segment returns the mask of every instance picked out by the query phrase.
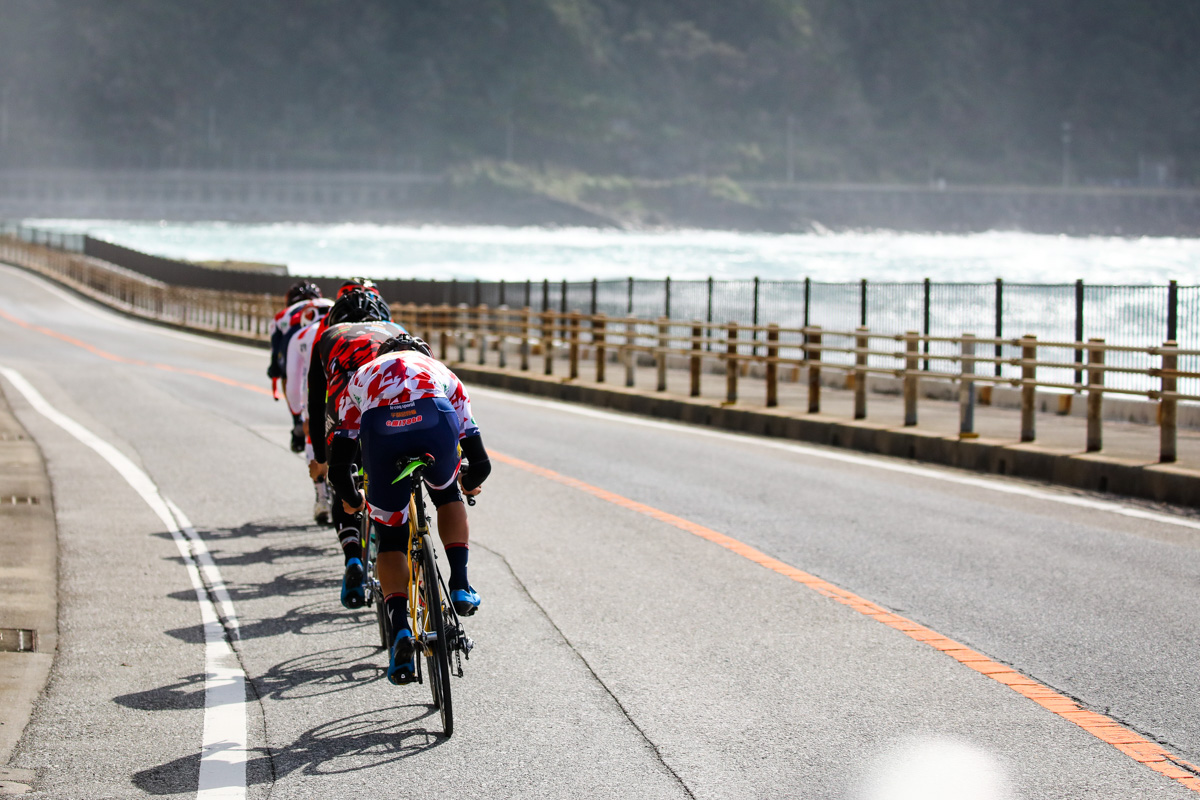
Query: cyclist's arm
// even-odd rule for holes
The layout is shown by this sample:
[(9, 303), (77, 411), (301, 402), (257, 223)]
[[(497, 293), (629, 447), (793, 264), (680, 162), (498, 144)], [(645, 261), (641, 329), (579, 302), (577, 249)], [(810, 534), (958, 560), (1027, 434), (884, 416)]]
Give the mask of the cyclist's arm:
[(326, 462), (326, 436), (325, 427), (326, 407), (325, 396), (327, 387), (324, 369), (316, 343), (314, 342), (308, 377), (308, 394), (309, 438), (312, 444), (314, 460), (319, 463)]
[(490, 462), (480, 434), (477, 434), (460, 439), (460, 446), (467, 463), (462, 466), (460, 479), (463, 490), (469, 494), (475, 493), (491, 472)]
[(284, 377), (284, 372), (281, 361), (280, 353), (283, 336), (282, 332), (279, 330), (277, 324), (273, 324), (272, 330), (270, 336), (270, 359), (267, 372), (269, 378), (276, 379)]
[(327, 478), (328, 483), (332, 485), (338, 497), (354, 508), (361, 506), (363, 499), (353, 482), (353, 464), (358, 448), (357, 440), (341, 435), (335, 437), (329, 449), (329, 460)]

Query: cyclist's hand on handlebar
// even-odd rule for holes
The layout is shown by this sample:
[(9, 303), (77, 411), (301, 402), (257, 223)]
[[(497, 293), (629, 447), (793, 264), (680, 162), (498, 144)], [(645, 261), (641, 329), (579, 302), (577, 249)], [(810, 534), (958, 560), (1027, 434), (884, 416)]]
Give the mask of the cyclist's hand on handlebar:
[(365, 498), (360, 492), (356, 498), (358, 502), (357, 506), (351, 505), (351, 503), (345, 500), (342, 501), (344, 511), (349, 514), (355, 514), (363, 510), (365, 506)]
[(327, 473), (327, 465), (316, 461), (310, 461), (308, 466), (309, 468), (310, 479), (314, 481), (320, 480), (326, 477)]

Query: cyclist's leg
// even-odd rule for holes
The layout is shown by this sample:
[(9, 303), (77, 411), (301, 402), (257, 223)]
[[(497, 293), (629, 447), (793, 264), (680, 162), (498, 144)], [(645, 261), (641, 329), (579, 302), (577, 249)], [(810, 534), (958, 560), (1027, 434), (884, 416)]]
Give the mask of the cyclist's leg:
[(416, 679), (416, 668), (409, 611), (408, 587), (409, 569), (407, 548), (409, 536), (407, 522), (397, 526), (384, 525), (376, 522), (376, 529), (379, 536), (380, 550), (376, 564), (384, 599), (384, 612), (388, 615), (389, 626), (394, 638), (389, 650), (388, 680), (395, 684), (406, 684)]
[[(365, 592), (363, 586), (364, 570), (358, 517), (345, 511), (341, 497), (335, 496), (330, 504), (330, 511), (344, 559), (344, 573), (341, 591), (341, 602), (347, 609), (357, 609), (365, 605)], [(358, 446), (356, 441), (343, 436), (335, 436), (331, 445), (329, 457), (331, 466), (336, 463), (356, 463)]]
[(427, 470), (425, 477), (431, 499), (437, 510), (438, 530), (450, 567), (448, 586), (451, 600), (459, 614), (465, 616), (474, 614), (480, 604), (480, 596), (469, 583), (467, 566), (469, 557), (469, 528), (466, 509), (459, 491), (457, 480), (461, 462), (458, 440), (457, 420), (448, 401), (443, 401), (442, 420), (436, 430), (436, 449), (431, 449), (437, 460), (434, 468)]

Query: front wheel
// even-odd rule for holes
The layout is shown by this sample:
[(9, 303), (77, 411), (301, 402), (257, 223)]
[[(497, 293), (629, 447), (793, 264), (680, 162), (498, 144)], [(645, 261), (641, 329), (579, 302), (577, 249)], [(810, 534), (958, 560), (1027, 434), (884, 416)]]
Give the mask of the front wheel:
[(435, 708), (439, 708), (445, 736), (450, 737), (453, 731), (453, 720), (447, 633), (439, 580), (436, 566), (432, 540), (428, 533), (421, 537), (422, 545), (421, 568), (423, 575), (423, 592), (426, 605), (426, 632), (434, 635), (427, 657), (428, 674)]

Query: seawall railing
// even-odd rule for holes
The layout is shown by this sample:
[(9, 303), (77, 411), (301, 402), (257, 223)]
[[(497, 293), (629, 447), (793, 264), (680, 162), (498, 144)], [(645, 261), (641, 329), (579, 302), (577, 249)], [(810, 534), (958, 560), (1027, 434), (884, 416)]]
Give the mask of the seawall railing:
[[(745, 403), (738, 381), (755, 369), (765, 380), (764, 407), (778, 407), (782, 381), (807, 385), (806, 411), (820, 413), (822, 389), (832, 372), (854, 393), (854, 419), (867, 419), (869, 383), (880, 378), (898, 381), (904, 398), (904, 426), (918, 426), (919, 401), (931, 384), (953, 388), (960, 406), (959, 437), (973, 438), (975, 405), (990, 403), (994, 387), (1013, 387), (1020, 392), (1020, 441), (1035, 441), (1038, 390), (1056, 393), (1060, 413), (1077, 395), (1086, 398), (1088, 453), (1103, 449), (1104, 398), (1139, 397), (1157, 404), (1161, 462), (1175, 462), (1180, 403), (1200, 403), (1200, 373), (1195, 368), (1200, 350), (1183, 348), (1171, 340), (1148, 346), (1109, 343), (1103, 338), (1046, 340), (1033, 333), (1008, 338), (967, 334), (940, 336), (919, 331), (883, 332), (864, 326), (836, 329), (816, 325), (746, 324), (625, 315), (486, 305), (393, 303), (394, 318), (430, 341), (444, 361), (485, 363), (493, 352), (501, 369), (550, 375), (565, 367), (565, 380), (576, 380), (589, 360), (598, 383), (610, 382), (609, 367), (624, 371), (624, 385), (633, 386), (635, 370), (651, 366), (657, 371), (657, 391), (667, 391), (669, 376), (687, 374), (690, 397), (699, 397), (704, 372), (721, 372), (725, 377), (723, 404)], [(0, 237), (0, 260), (37, 272), (121, 311), (151, 320), (251, 342), (266, 342), (268, 326), (282, 300), (278, 295), (172, 286), (89, 256), (8, 235)]]

